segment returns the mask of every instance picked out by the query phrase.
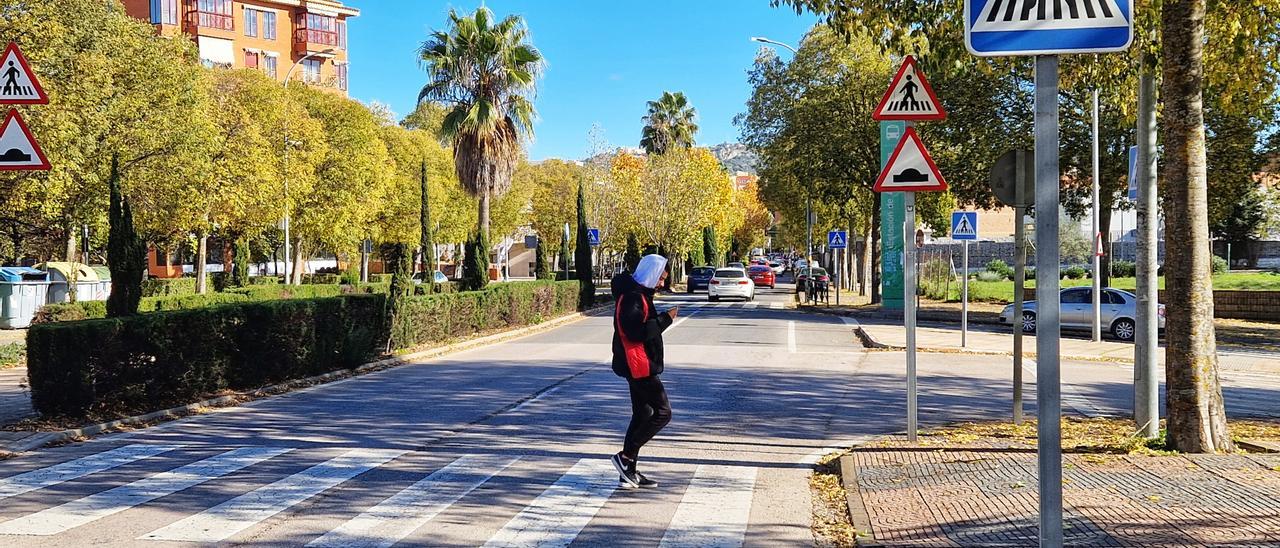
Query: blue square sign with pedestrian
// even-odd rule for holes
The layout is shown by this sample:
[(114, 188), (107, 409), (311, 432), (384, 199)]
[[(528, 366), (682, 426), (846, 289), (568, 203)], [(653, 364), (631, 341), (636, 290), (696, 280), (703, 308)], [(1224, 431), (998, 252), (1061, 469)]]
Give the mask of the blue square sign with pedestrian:
[(847, 248), (848, 240), (847, 231), (833, 231), (835, 230), (829, 232), (828, 237), (828, 247), (834, 249), (843, 249)]
[(965, 0), (965, 43), (970, 52), (979, 56), (1017, 56), (1115, 52), (1127, 50), (1133, 38), (1133, 0)]
[(977, 212), (963, 211), (957, 211), (952, 213), (951, 236), (952, 240), (978, 240), (978, 229)]
[(600, 246), (600, 236), (599, 229), (589, 228), (587, 232), (589, 244), (591, 246)]

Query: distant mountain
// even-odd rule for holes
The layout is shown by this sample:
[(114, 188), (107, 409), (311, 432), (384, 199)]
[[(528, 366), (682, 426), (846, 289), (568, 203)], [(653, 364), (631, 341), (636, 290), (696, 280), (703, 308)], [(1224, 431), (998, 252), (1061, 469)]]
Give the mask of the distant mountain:
[(729, 172), (743, 171), (754, 175), (757, 174), (758, 156), (744, 145), (739, 143), (723, 143), (708, 147), (712, 153)]

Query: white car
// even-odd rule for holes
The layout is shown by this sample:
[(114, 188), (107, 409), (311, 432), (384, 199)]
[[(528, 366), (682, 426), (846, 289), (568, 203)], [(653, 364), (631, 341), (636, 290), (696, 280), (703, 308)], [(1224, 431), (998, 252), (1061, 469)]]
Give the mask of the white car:
[(780, 275), (784, 273), (786, 269), (786, 266), (780, 262), (776, 261), (769, 261), (769, 267), (774, 271), (775, 275)]
[(735, 268), (722, 268), (716, 270), (708, 288), (708, 300), (714, 302), (726, 297), (737, 297), (749, 301), (754, 300), (755, 290), (755, 285), (747, 275), (745, 269)]

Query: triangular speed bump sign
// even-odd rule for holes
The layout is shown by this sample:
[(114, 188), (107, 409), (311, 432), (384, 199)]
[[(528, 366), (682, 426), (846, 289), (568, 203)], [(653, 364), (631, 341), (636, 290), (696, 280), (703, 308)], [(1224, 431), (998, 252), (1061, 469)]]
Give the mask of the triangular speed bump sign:
[(10, 171), (17, 170), (48, 170), (51, 166), (17, 110), (10, 109), (0, 128), (0, 170)]
[(906, 120), (910, 121), (927, 120), (941, 120), (946, 118), (945, 110), (924, 74), (919, 68), (913, 56), (907, 56), (900, 67), (889, 88), (882, 98), (872, 117), (876, 120)]
[(34, 73), (15, 42), (10, 42), (0, 58), (0, 104), (48, 104), (48, 97), (40, 85)]
[(874, 186), (874, 192), (919, 191), (945, 191), (948, 187), (936, 165), (922, 143), (914, 129), (909, 127), (889, 159), (884, 170), (880, 174)]

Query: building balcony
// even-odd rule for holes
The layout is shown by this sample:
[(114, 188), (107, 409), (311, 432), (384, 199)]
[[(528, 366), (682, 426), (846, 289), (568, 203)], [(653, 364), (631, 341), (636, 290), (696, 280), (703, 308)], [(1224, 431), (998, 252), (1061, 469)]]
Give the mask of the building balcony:
[(296, 54), (303, 55), (322, 52), (326, 50), (336, 49), (339, 43), (338, 33), (334, 31), (303, 28), (297, 28), (294, 33), (294, 49)]
[(186, 25), (187, 31), (193, 34), (198, 34), (198, 29), (210, 29), (228, 31), (233, 31), (235, 26), (233, 17), (229, 14), (224, 14), (206, 11), (202, 11), (198, 9), (190, 9), (186, 14)]

